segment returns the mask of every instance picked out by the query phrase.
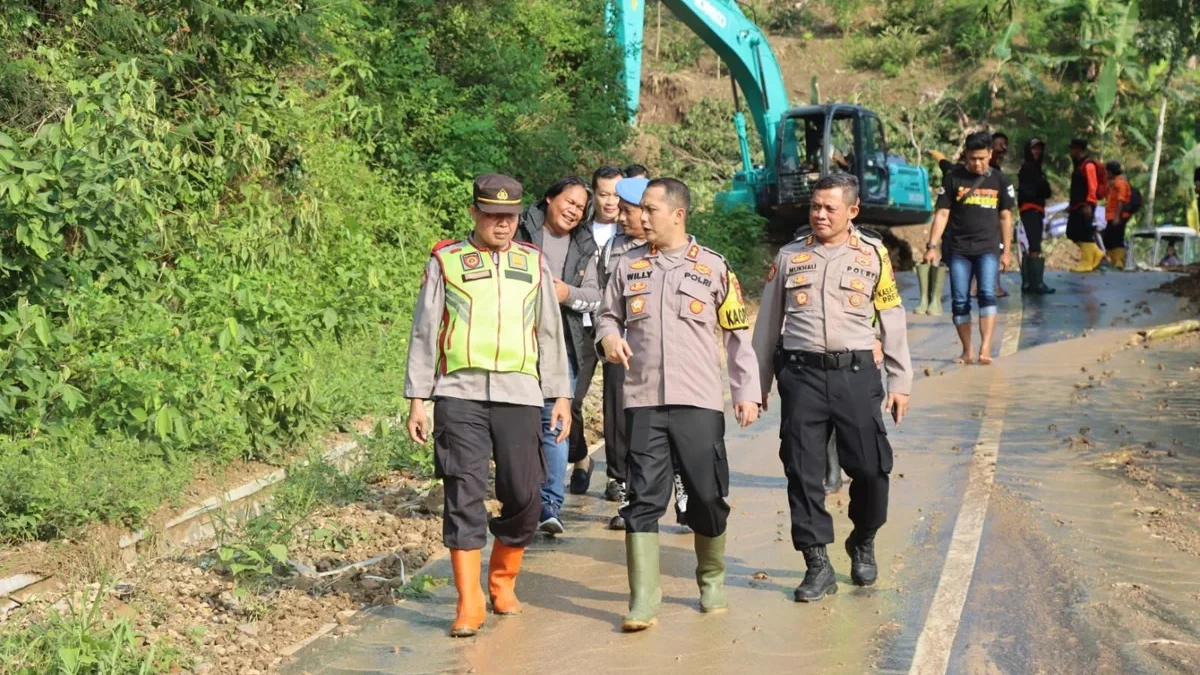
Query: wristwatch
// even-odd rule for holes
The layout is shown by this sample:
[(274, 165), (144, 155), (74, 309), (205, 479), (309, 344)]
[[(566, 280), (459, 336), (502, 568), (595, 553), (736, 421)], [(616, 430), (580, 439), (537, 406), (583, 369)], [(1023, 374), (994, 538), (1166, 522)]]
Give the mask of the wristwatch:
[(932, 242), (927, 242), (925, 246), (926, 251), (927, 250), (933, 250), (937, 249), (939, 245)]
[(1003, 243), (1000, 244), (1000, 249), (1001, 251), (1005, 250), (1005, 244)]

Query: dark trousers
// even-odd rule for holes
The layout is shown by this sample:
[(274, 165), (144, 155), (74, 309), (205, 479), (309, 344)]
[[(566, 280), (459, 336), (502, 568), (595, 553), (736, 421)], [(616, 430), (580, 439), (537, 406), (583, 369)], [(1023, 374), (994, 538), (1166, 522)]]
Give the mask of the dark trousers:
[(572, 425), (569, 437), (569, 445), (568, 462), (573, 463), (581, 461), (588, 456), (588, 449), (585, 437), (585, 428), (583, 416), (583, 404), (593, 378), (598, 360), (594, 353), (592, 355), (575, 361), (578, 367), (576, 383), (571, 407), (572, 419)]
[(626, 416), (623, 404), (623, 388), (625, 376), (625, 367), (621, 364), (613, 364), (605, 362), (603, 366), (603, 414), (605, 451), (608, 479), (626, 482), (626, 455), (628, 450)]
[(856, 528), (877, 529), (886, 522), (890, 474), (893, 458), (881, 412), (883, 391), (879, 369), (867, 351), (850, 367), (834, 370), (825, 370), (784, 360), (777, 373), (782, 415), (780, 457), (785, 470), (791, 518), (791, 536), (796, 550), (834, 541), (833, 522), (825, 507), (826, 448), (832, 432), (836, 429), (839, 462), (851, 479), (849, 515)]
[(724, 534), (730, 509), (725, 500), (729, 487), (729, 470), (724, 441), (724, 415), (718, 411), (687, 406), (627, 408), (628, 441), (627, 470), (629, 502), (621, 511), (629, 532), (639, 533), (658, 532), (658, 520), (665, 514), (673, 492), (673, 471), (678, 469), (688, 496), (686, 522), (696, 534), (712, 537)]
[(1081, 207), (1069, 210), (1066, 231), (1066, 235), (1069, 240), (1077, 244), (1095, 242), (1095, 230), (1093, 218), (1084, 214)]
[[(447, 398), (440, 398), (435, 403), (435, 476), (443, 479), (445, 498), (443, 521), (443, 542), (450, 549), (482, 549), (486, 544), (488, 527), (497, 539), (509, 546), (524, 547), (533, 540), (541, 511), (540, 488), (546, 477), (546, 465), (541, 450), (542, 425), (540, 407)], [(489, 461), (494, 457), (496, 464), (496, 495), (502, 506), (500, 515), (489, 522), (484, 502), (487, 496)]]
[(1021, 212), (1020, 216), (1029, 244), (1029, 248), (1028, 252), (1031, 254), (1040, 254), (1043, 237), (1044, 227), (1044, 213), (1035, 209), (1029, 209)]
[(1126, 226), (1127, 222), (1124, 218), (1117, 221), (1110, 221), (1101, 234), (1101, 238), (1106, 250), (1110, 250), (1120, 248), (1125, 248), (1125, 244)]

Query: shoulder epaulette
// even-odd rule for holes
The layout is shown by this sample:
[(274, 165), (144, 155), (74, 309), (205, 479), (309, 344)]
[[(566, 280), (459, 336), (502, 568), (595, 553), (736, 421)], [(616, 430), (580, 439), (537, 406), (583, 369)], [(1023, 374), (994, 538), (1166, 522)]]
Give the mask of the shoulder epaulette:
[(511, 242), (518, 247), (526, 250), (531, 252), (540, 253), (540, 249), (531, 243), (522, 241), (515, 241)]
[(447, 247), (459, 242), (461, 240), (451, 239), (445, 239), (438, 242), (432, 247), (431, 251), (431, 255)]
[(879, 232), (869, 227), (859, 226), (855, 226), (861, 234), (868, 238), (876, 240), (878, 243), (882, 243), (883, 237)]
[(701, 245), (701, 249), (715, 256), (727, 265), (727, 259), (720, 253), (706, 246)]

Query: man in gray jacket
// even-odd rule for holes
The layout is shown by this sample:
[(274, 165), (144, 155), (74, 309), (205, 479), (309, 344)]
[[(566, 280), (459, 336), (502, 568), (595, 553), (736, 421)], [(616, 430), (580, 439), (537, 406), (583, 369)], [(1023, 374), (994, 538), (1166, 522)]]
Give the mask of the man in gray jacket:
[[(597, 246), (590, 228), (579, 225), (590, 220), (591, 194), (587, 184), (577, 177), (568, 177), (558, 181), (547, 190), (544, 197), (520, 215), (516, 240), (530, 243), (539, 248), (555, 277), (554, 284), (563, 320), (574, 395), (572, 409), (573, 424), (583, 428), (582, 403), (590, 382), (577, 376), (582, 372), (593, 372), (596, 356), (593, 346), (592, 329), (585, 325), (584, 316), (598, 310), (601, 298), (597, 277)], [(551, 535), (563, 533), (564, 527), (559, 515), (565, 495), (565, 482), (570, 442), (557, 440), (558, 431), (550, 426), (551, 401), (543, 412), (543, 450), (547, 463), (547, 479), (542, 488), (542, 511), (538, 530)]]

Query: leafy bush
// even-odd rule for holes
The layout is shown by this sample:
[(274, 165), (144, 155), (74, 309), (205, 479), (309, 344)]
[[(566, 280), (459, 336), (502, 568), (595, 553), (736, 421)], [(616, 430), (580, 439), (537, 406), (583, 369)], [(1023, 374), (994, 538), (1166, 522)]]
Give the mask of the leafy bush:
[(861, 69), (882, 70), (890, 76), (896, 76), (902, 68), (917, 59), (924, 49), (924, 40), (911, 28), (893, 26), (887, 28), (877, 37), (862, 37), (851, 39), (847, 49), (847, 60), (851, 66)]
[(761, 290), (764, 280), (763, 275), (768, 259), (767, 250), (763, 240), (767, 220), (748, 209), (731, 212), (720, 212), (710, 209), (698, 211), (691, 216), (688, 225), (689, 232), (696, 237), (697, 241), (723, 255), (737, 276), (746, 293), (757, 295)]
[(277, 461), (284, 451), (363, 415), (392, 414), (401, 404), (409, 314), (430, 244), (450, 232), (461, 235), (471, 175), (494, 170), (512, 172), (534, 192), (577, 167), (582, 157), (612, 152), (625, 139), (616, 51), (602, 30), (603, 2), (501, 1), (295, 3), (291, 0), (108, 3), (62, 0), (54, 3), (12, 2), (0, 20), (0, 46), (8, 58), (0, 68), (0, 486), (0, 539), (48, 538), (94, 520), (134, 524), (182, 484), (194, 463), (248, 458)]

